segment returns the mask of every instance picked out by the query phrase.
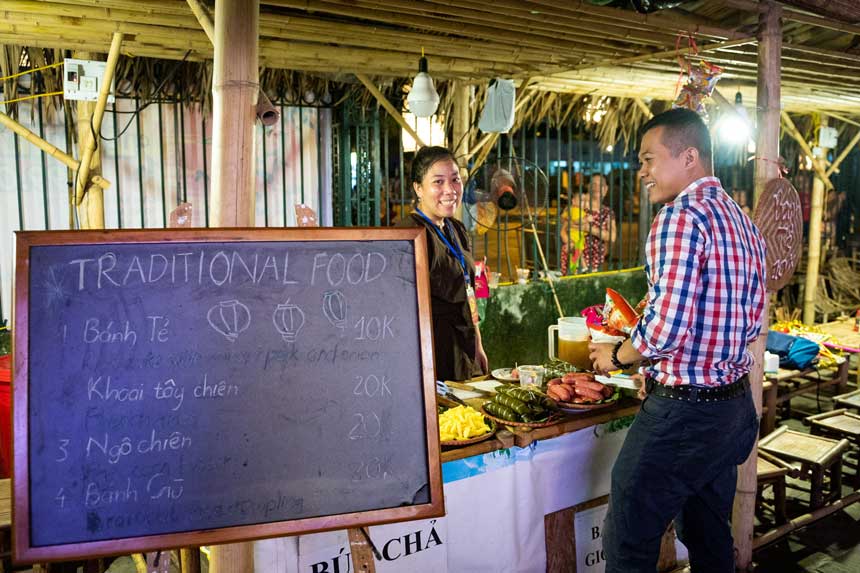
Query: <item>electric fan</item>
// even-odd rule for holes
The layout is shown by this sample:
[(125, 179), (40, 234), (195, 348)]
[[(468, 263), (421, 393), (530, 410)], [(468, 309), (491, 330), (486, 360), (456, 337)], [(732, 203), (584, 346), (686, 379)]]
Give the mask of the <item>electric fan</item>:
[(481, 236), (491, 230), (497, 231), (500, 237), (505, 237), (505, 232), (522, 230), (532, 235), (539, 254), (541, 265), (552, 292), (560, 316), (564, 316), (554, 288), (553, 277), (549, 270), (544, 253), (537, 234), (535, 219), (541, 216), (546, 216), (550, 205), (549, 182), (545, 173), (531, 161), (516, 157), (502, 157), (484, 163), (469, 174), (463, 201), (464, 209), (464, 222)]

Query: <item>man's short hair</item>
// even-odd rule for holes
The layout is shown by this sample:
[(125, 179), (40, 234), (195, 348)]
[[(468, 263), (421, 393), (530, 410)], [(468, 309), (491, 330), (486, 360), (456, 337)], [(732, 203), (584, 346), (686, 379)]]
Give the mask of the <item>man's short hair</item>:
[(693, 147), (697, 149), (703, 164), (708, 168), (712, 168), (712, 147), (709, 129), (700, 115), (686, 108), (675, 108), (655, 116), (648, 121), (642, 128), (642, 135), (655, 128), (660, 127), (664, 128), (661, 140), (662, 144), (668, 148), (672, 155), (676, 157), (686, 148)]

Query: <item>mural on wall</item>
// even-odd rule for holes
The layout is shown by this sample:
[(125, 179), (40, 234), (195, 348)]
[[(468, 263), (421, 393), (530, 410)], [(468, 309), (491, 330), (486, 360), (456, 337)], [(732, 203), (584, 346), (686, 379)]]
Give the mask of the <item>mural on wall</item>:
[[(104, 194), (106, 228), (161, 228), (166, 226), (170, 212), (181, 202), (192, 203), (192, 227), (207, 227), (208, 183), (211, 172), (212, 114), (204, 115), (199, 106), (182, 106), (174, 102), (154, 102), (135, 114), (138, 104), (134, 99), (118, 99), (115, 113), (106, 112), (101, 129), (102, 174), (112, 185)], [(294, 204), (304, 203), (314, 209), (323, 225), (331, 225), (331, 110), (327, 108), (282, 106), (281, 121), (270, 127), (256, 126), (256, 226), (296, 226)], [(0, 320), (11, 318), (11, 284), (14, 261), (14, 231), (71, 229), (77, 227), (77, 216), (69, 207), (68, 196), (69, 176), (65, 167), (7, 129), (0, 127)], [(62, 150), (66, 149), (63, 117), (42, 118), (38, 101), (19, 103), (19, 122)]]

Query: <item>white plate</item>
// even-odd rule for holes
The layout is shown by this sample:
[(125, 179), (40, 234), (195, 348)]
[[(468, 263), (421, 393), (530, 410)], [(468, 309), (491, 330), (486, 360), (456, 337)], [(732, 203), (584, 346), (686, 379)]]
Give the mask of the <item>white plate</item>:
[(638, 384), (629, 376), (624, 375), (606, 376), (596, 375), (595, 378), (596, 381), (604, 384), (629, 389), (638, 390)]
[(491, 373), (494, 378), (501, 381), (506, 382), (517, 382), (520, 380), (516, 377), (512, 376), (513, 368), (499, 368), (497, 369), (493, 369)]

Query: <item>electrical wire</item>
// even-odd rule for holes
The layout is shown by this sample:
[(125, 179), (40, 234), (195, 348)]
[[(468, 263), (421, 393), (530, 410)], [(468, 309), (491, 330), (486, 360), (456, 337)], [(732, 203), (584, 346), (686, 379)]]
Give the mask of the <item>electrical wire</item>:
[(0, 101), (0, 104), (10, 104), (16, 102), (52, 96), (61, 95), (65, 92), (62, 91), (59, 91), (42, 94), (36, 94), (18, 98), (9, 100)]
[(60, 66), (64, 65), (64, 61), (28, 70), (7, 76), (3, 77), (0, 77), (0, 81), (11, 79), (39, 71)]
[(108, 141), (116, 141), (125, 133), (134, 121), (137, 115), (147, 107), (155, 102), (158, 95), (173, 75), (177, 72), (179, 68), (187, 59), (193, 50), (188, 50), (183, 57), (168, 73), (154, 91), (150, 100), (146, 102), (135, 110), (130, 112), (117, 110), (114, 103), (114, 109), (109, 110), (115, 113), (126, 114), (132, 115), (127, 123), (119, 132), (112, 137), (105, 137), (101, 132), (100, 128), (98, 138), (95, 138), (95, 129), (91, 126), (95, 139), (99, 138)]

